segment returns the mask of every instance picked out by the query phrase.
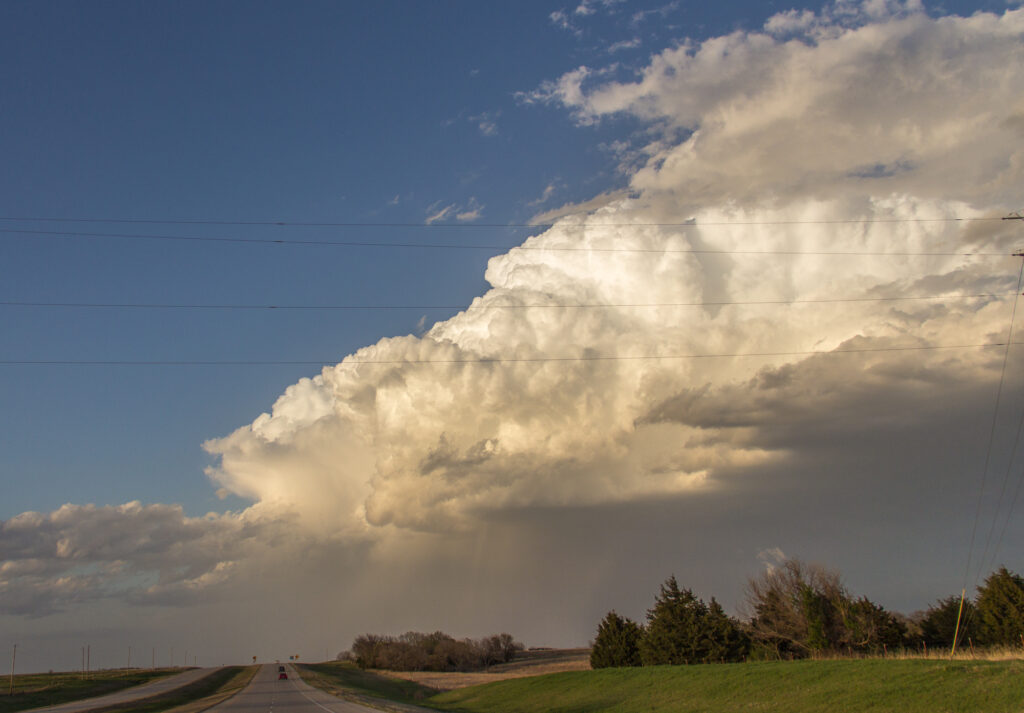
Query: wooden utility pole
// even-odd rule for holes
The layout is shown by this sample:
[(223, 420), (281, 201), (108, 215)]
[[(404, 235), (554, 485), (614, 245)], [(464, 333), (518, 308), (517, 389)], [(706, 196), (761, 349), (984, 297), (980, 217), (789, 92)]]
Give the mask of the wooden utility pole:
[(12, 655), (12, 662), (10, 680), (10, 684), (9, 695), (13, 696), (14, 686), (15, 665), (17, 644), (14, 644)]
[(958, 613), (950, 655), (951, 659), (954, 656), (957, 646), (963, 609), (965, 601), (966, 588), (963, 588), (959, 606)]

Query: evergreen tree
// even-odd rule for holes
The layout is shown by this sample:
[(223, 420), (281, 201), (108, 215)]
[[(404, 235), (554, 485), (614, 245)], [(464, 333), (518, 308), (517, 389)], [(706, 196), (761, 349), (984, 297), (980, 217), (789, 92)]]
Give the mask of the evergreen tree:
[(705, 622), (705, 629), (708, 639), (707, 647), (708, 661), (712, 663), (719, 662), (737, 662), (745, 660), (749, 653), (750, 645), (749, 639), (743, 631), (737, 621), (726, 614), (718, 602), (713, 597), (708, 606)]
[(645, 633), (640, 643), (641, 660), (644, 665), (681, 664), (701, 663), (705, 658), (705, 652), (700, 645), (701, 637), (701, 624), (706, 612), (706, 606), (688, 589), (680, 589), (673, 575), (662, 585), (654, 607), (648, 611), (648, 622)]
[(592, 668), (641, 666), (639, 649), (639, 643), (643, 633), (639, 625), (627, 617), (622, 617), (612, 610), (606, 616), (599, 626), (590, 659)]
[(907, 634), (907, 628), (897, 617), (863, 595), (858, 599), (849, 603), (843, 624), (846, 634), (845, 644), (852, 649), (863, 652), (875, 653), (901, 646), (905, 641)]
[(938, 601), (927, 610), (920, 624), (922, 637), (927, 646), (935, 648), (948, 648), (952, 646), (958, 615), (960, 619), (960, 635), (962, 640), (971, 635), (976, 616), (973, 603), (968, 599), (964, 601), (962, 614), (960, 610), (961, 595), (952, 595)]
[(979, 639), (986, 645), (1016, 646), (1024, 644), (1024, 585), (1024, 578), (1008, 570), (1004, 566), (990, 575), (980, 589), (976, 605), (979, 622)]
[(728, 617), (714, 598), (709, 606), (687, 589), (680, 589), (673, 575), (662, 585), (654, 607), (648, 611), (648, 623), (640, 643), (640, 655), (643, 665), (688, 664), (743, 660), (747, 652), (746, 640), (735, 621)]

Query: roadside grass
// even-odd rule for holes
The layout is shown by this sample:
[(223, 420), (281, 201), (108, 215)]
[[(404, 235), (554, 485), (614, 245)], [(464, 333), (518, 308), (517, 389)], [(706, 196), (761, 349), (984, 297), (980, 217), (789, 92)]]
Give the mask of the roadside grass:
[(91, 672), (87, 679), (79, 672), (46, 673), (14, 675), (14, 694), (9, 696), (9, 678), (4, 675), (0, 689), (0, 713), (8, 713), (105, 695), (181, 672), (181, 669), (134, 669)]
[(752, 711), (786, 713), (878, 713), (885, 710), (908, 713), (1017, 713), (1024, 708), (1024, 663), (1020, 661), (963, 661), (867, 659), (652, 667), (570, 672), (503, 681), (436, 694), (424, 704), (440, 709), (468, 713), (576, 713), (591, 711), (618, 713), (667, 713)]
[(355, 664), (348, 662), (330, 662), (315, 664), (297, 664), (302, 680), (311, 685), (334, 695), (365, 704), (375, 705), (379, 702), (372, 699), (382, 699), (396, 703), (424, 705), (429, 697), (435, 694), (436, 690), (410, 681), (398, 679), (359, 669)]
[[(154, 713), (182, 709), (200, 711), (212, 706), (229, 697), (245, 686), (255, 673), (258, 667), (254, 666), (230, 666), (218, 670), (183, 687), (147, 698), (92, 710), (88, 713)], [(230, 694), (221, 696), (225, 689), (230, 689)], [(240, 680), (245, 680), (245, 684), (239, 685)]]
[[(181, 688), (133, 701), (89, 709), (90, 713), (157, 713), (167, 711), (178, 713), (198, 713), (228, 698), (248, 684), (258, 668), (254, 666), (233, 666), (218, 670)], [(105, 690), (92, 689), (87, 693), (59, 699), (56, 694), (41, 701), (29, 694), (19, 699), (18, 694), (6, 698), (0, 697), (0, 713), (19, 711), (102, 695), (122, 690), (127, 687), (123, 685)], [(58, 682), (55, 688), (48, 689), (50, 693), (68, 693), (69, 687)], [(181, 670), (170, 669), (164, 674), (177, 673)], [(75, 674), (60, 674), (56, 676), (72, 676)], [(36, 695), (43, 695), (47, 691), (40, 691)], [(150, 676), (149, 681), (157, 677)]]
[(240, 670), (230, 678), (218, 689), (210, 695), (165, 710), (169, 713), (199, 713), (230, 698), (248, 686), (260, 668), (258, 665), (232, 667)]
[(590, 670), (590, 648), (578, 648), (576, 649), (557, 649), (529, 650), (518, 654), (511, 662), (495, 664), (482, 670), (466, 672), (406, 671), (386, 671), (387, 676), (412, 681), (433, 689), (435, 693), (460, 688), (478, 685), (495, 681), (569, 671)]

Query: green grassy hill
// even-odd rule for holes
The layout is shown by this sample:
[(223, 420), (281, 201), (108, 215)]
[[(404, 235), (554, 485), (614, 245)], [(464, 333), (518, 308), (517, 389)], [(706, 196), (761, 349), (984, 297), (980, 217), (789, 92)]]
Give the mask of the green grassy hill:
[(808, 661), (620, 669), (572, 672), (499, 682), (437, 694), (427, 704), (445, 710), (472, 713), (579, 713), (595, 711), (622, 713), (664, 713), (750, 711), (788, 713), (850, 713), (892, 711), (903, 713), (987, 713), (1024, 711), (1024, 661), (871, 660)]

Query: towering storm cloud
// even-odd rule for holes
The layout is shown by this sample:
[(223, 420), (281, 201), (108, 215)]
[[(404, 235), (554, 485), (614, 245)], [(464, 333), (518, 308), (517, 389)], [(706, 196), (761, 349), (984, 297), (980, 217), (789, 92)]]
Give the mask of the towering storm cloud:
[[(521, 95), (521, 101), (562, 107), (581, 127), (628, 115), (646, 127), (619, 151), (627, 189), (538, 217), (549, 226), (487, 266), (488, 291), (458, 314), (421, 334), (384, 339), (289, 387), (267, 414), (204, 447), (219, 460), (207, 473), (218, 489), (252, 500), (249, 510), (180, 522), (217, 542), (175, 569), (132, 554), (74, 548), (101, 516), (135, 531), (139, 507), (20, 516), (2, 524), (0, 588), (40, 587), (49, 611), (85, 595), (53, 584), (75, 578), (78, 564), (160, 573), (160, 580), (94, 592), (98, 596), (174, 598), (178, 591), (229, 591), (258, 578), (260, 557), (276, 557), (300, 579), (290, 552), (346, 565), (321, 584), (363, 618), (340, 627), (431, 627), (453, 601), (463, 608), (465, 625), (496, 626), (558, 643), (585, 642), (595, 615), (615, 606), (636, 616), (656, 584), (671, 572), (735, 605), (743, 579), (770, 548), (829, 559), (896, 606), (946, 593), (938, 563), (964, 551), (933, 523), (957, 516), (975, 480), (998, 378), (1019, 269), (1020, 227), (997, 219), (1019, 205), (1024, 165), (1024, 11), (931, 18), (914, 3), (838, 3), (823, 13), (777, 14), (758, 32), (741, 32), (662, 50), (632, 77), (617, 67), (580, 67)], [(50, 532), (71, 549), (37, 552), (16, 543), (24, 531)], [(899, 566), (917, 582), (882, 585)], [(553, 619), (541, 621), (528, 613), (543, 605)], [(23, 596), (8, 611), (28, 611)], [(1019, 378), (1019, 350), (1009, 356)]]
[[(564, 103), (583, 124), (623, 111), (651, 121), (658, 138), (637, 150), (643, 164), (631, 174), (629, 192), (586, 214), (569, 214), (521, 247), (491, 260), (485, 277), (493, 288), (462, 312), (422, 335), (382, 340), (288, 390), (265, 416), (206, 447), (223, 460), (209, 475), (229, 491), (301, 512), (306, 523), (332, 531), (367, 531), (387, 525), (429, 531), (463, 527), (506, 508), (610, 503), (715, 489), (722, 469), (756, 469), (781, 453), (733, 437), (697, 417), (705, 400), (726, 388), (737, 406), (780, 380), (771, 374), (818, 371), (822, 399), (835, 393), (834, 373), (859, 382), (879, 364), (900, 362), (891, 354), (831, 358), (825, 369), (807, 351), (978, 345), (996, 341), (1005, 332), (1013, 264), (1007, 260), (1015, 236), (1000, 222), (954, 222), (953, 218), (996, 217), (1011, 206), (1022, 179), (1019, 150), (1024, 108), (998, 98), (1019, 96), (1022, 13), (933, 20), (905, 8), (880, 9), (838, 6), (830, 16), (779, 14), (759, 33), (739, 33), (658, 53), (636, 81), (603, 82), (601, 69), (579, 68), (533, 93), (529, 99)], [(976, 348), (903, 356), (926, 375), (932, 364), (986, 380), (1000, 353)], [(690, 415), (677, 414), (683, 393), (692, 400)], [(873, 301), (893, 297), (937, 299)]]

